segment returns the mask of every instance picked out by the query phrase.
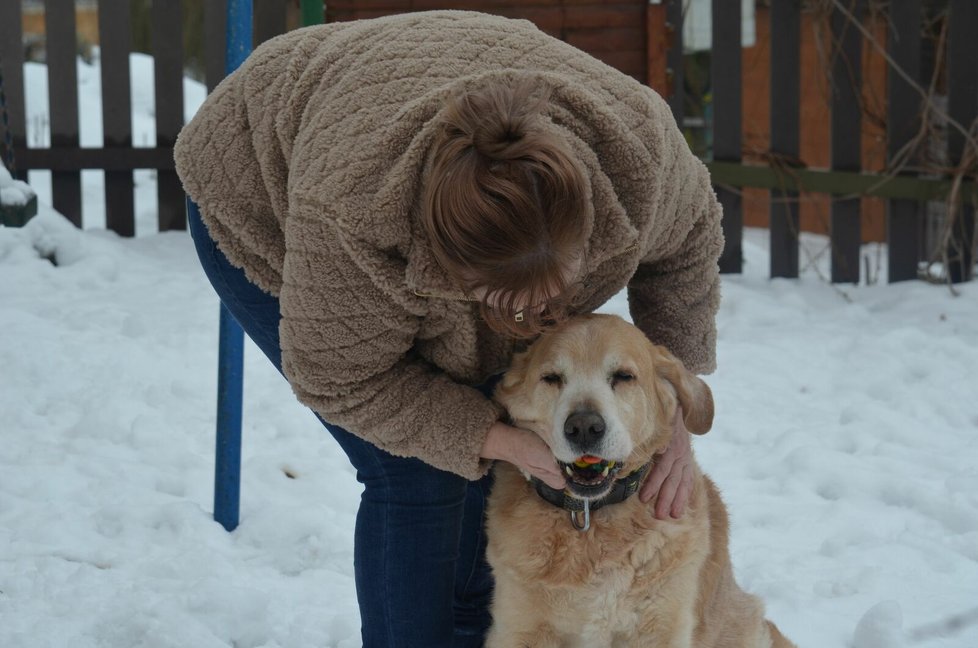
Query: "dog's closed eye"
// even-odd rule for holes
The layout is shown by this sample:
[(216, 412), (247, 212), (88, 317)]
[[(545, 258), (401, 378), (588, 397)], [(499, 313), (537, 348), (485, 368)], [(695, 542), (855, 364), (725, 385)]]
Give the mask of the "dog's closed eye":
[(549, 385), (557, 386), (561, 386), (563, 383), (563, 377), (559, 374), (553, 372), (549, 372), (541, 375), (541, 381)]
[(625, 370), (617, 370), (611, 374), (611, 384), (613, 388), (622, 383), (627, 383), (635, 380), (635, 376), (632, 372)]

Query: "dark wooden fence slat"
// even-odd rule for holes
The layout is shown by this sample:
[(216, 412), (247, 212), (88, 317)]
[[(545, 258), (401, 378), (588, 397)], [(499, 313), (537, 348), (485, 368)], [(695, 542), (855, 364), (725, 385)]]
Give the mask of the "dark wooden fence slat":
[[(0, 2), (0, 58), (4, 82), (4, 92), (8, 117), (8, 127), (15, 155), (13, 172), (18, 179), (26, 180), (26, 171), (21, 170), (16, 159), (16, 150), (26, 145), (26, 113), (24, 97), (23, 55), (21, 31), (22, 17), (21, 2)], [(5, 144), (0, 144), (3, 153), (5, 165), (10, 153)]]
[(671, 93), (667, 77), (667, 54), (670, 43), (667, 33), (668, 22), (666, 18), (666, 6), (662, 4), (655, 4), (651, 3), (647, 6), (646, 15), (645, 33), (646, 45), (646, 72), (645, 83), (659, 94), (668, 102)]
[[(921, 202), (907, 200), (887, 200), (886, 207), (888, 258), (888, 282), (916, 279), (918, 275), (918, 263), (921, 257)], [(889, 163), (916, 135), (920, 124), (921, 97), (911, 85), (891, 67), (887, 69), (887, 154)], [(920, 0), (903, 0), (890, 4), (890, 27), (887, 37), (887, 50), (894, 63), (916, 82), (920, 80), (921, 46), (921, 24), (922, 16)]]
[(683, 4), (682, 0), (665, 0), (667, 4), (667, 25), (670, 30), (671, 45), (667, 52), (667, 78), (673, 93), (667, 99), (677, 123), (682, 129), (684, 116), (684, 99), (685, 95), (683, 65)]
[[(45, 7), (47, 65), (48, 79), (51, 146), (79, 146), (78, 93), (76, 58), (77, 54), (74, 0), (46, 0)], [(53, 207), (78, 227), (82, 224), (80, 172), (76, 171), (54, 171), (52, 175)]]
[[(712, 0), (712, 23), (715, 27), (712, 33), (711, 81), (713, 97), (713, 159), (724, 161), (737, 161), (741, 160), (742, 138), (741, 10), (740, 3), (727, 0)], [(719, 263), (720, 271), (726, 273), (739, 273), (742, 269), (742, 237), (743, 227), (742, 200), (740, 192), (723, 187), (714, 187), (723, 211), (722, 227), (725, 239), (725, 245)]]
[[(156, 128), (157, 146), (172, 147), (184, 123), (183, 82), (182, 12), (179, 3), (162, 0), (154, 0), (151, 14), (153, 51), (155, 66)], [(175, 171), (158, 170), (159, 230), (186, 229), (185, 195)]]
[[(978, 22), (978, 4), (973, 0), (950, 0), (950, 27), (948, 37), (948, 115), (970, 131), (972, 137), (978, 137), (978, 130), (975, 126), (978, 115), (978, 42), (974, 30)], [(948, 278), (953, 284), (974, 279), (974, 265), (975, 209), (971, 205), (963, 204), (952, 232), (952, 238), (947, 252), (949, 261)], [(967, 146), (964, 136), (956, 128), (948, 127), (948, 152), (951, 165), (957, 165), (961, 161)]]
[[(833, 46), (831, 118), (831, 169), (855, 171), (861, 169), (861, 99), (862, 73), (861, 68), (862, 36), (856, 25), (850, 24), (848, 18), (837, 8), (832, 11), (831, 26)], [(860, 249), (861, 241), (860, 198), (841, 200), (832, 201), (830, 235), (832, 252), (831, 261), (831, 280), (835, 283), (849, 282), (858, 284), (860, 273)], [(864, 16), (864, 0), (848, 0), (847, 7), (855, 19), (862, 20)]]
[[(129, 57), (132, 45), (129, 0), (100, 0), (98, 6), (102, 92), (103, 138), (105, 148), (132, 149), (132, 131)], [(105, 192), (106, 226), (121, 236), (135, 236), (133, 175), (132, 171), (105, 171)]]
[(208, 92), (212, 91), (225, 76), (225, 59), (226, 23), (227, 19), (226, 6), (227, 0), (210, 0), (205, 4), (204, 13), (204, 43), (205, 75)]
[(254, 0), (254, 33), (253, 42), (256, 47), (267, 40), (286, 31), (286, 0)]
[[(800, 0), (782, 0), (772, 4), (770, 11), (770, 113), (771, 151), (793, 161), (799, 158), (800, 104), (800, 51), (801, 15)], [(796, 278), (799, 274), (799, 254), (800, 208), (798, 192), (779, 188), (771, 191), (769, 211), (770, 231), (770, 277)]]

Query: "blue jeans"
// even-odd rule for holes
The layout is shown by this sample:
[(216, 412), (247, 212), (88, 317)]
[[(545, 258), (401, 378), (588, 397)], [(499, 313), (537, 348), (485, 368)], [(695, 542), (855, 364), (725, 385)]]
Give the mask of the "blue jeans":
[[(493, 583), (485, 557), (484, 512), (490, 477), (474, 482), (427, 465), (418, 459), (394, 456), (319, 418), (346, 453), (364, 487), (355, 527), (354, 562), (357, 594), (361, 617), (363, 646), (367, 648), (481, 648), (490, 620), (488, 609)], [(248, 281), (243, 271), (231, 265), (209, 235), (194, 206), (189, 211), (189, 230), (205, 273), (223, 303), (253, 341), (281, 372), (279, 333), (280, 308), (278, 299)], [(492, 384), (481, 387), (488, 394)]]

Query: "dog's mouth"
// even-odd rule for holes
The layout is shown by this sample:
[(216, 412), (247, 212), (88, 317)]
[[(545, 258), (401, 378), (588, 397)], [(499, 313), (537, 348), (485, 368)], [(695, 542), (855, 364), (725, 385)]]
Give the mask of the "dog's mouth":
[(622, 461), (609, 460), (591, 455), (583, 455), (571, 463), (557, 462), (566, 477), (567, 489), (573, 494), (583, 498), (596, 498), (605, 495), (609, 490), (622, 466)]

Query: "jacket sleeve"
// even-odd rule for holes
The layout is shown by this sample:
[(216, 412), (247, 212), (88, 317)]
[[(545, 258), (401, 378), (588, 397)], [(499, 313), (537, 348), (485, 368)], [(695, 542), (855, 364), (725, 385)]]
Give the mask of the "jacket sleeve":
[(351, 251), (334, 221), (307, 213), (290, 213), (286, 230), (286, 252), (280, 298), (282, 318), (280, 328), (283, 370), (299, 400), (327, 420), (395, 455), (416, 457), (436, 467), (475, 480), (486, 473), (491, 463), (478, 457), (490, 425), (501, 417), (502, 410), (475, 389), (458, 383), (412, 353), (420, 316), (411, 312), (407, 298), (381, 286), (397, 283), (377, 280), (397, 273), (400, 269), (380, 252)]
[(670, 122), (662, 131), (660, 177), (656, 187), (659, 196), (645, 254), (628, 287), (629, 306), (633, 320), (655, 343), (663, 345), (683, 361), (687, 368), (696, 373), (711, 373), (716, 367), (716, 316), (720, 299), (718, 259), (723, 249), (722, 210), (712, 189), (709, 174), (704, 164), (693, 155), (679, 130), (671, 124), (672, 116), (668, 114), (659, 117)]

